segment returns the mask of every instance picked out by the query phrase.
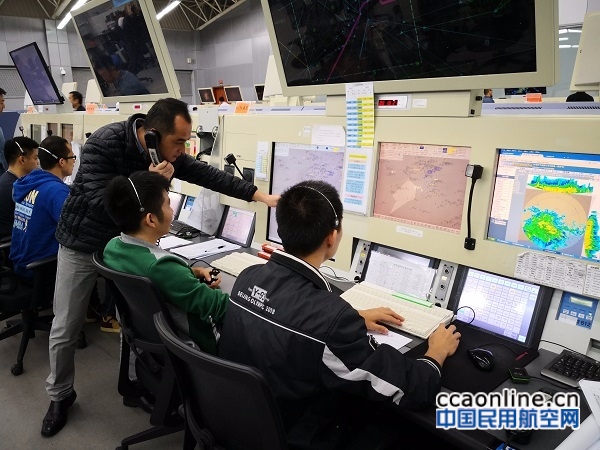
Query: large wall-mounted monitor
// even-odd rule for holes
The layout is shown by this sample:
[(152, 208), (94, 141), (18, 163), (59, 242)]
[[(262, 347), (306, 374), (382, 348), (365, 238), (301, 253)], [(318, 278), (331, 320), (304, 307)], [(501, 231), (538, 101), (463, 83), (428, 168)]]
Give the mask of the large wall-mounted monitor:
[[(288, 188), (302, 181), (309, 180), (318, 180), (327, 182), (341, 192), (344, 162), (344, 147), (298, 144), (275, 142), (273, 146), (270, 193), (278, 195)], [(269, 208), (267, 228), (267, 239), (274, 242), (281, 243), (281, 239), (277, 232), (277, 226), (275, 208)]]
[(284, 95), (340, 95), (345, 93), (345, 83), (374, 81), (374, 92), (419, 92), (481, 89), (496, 86), (552, 86), (557, 78), (556, 63), (558, 47), (558, 1), (551, 0), (461, 1), (436, 2), (429, 0), (394, 0), (374, 2), (360, 2), (344, 0), (332, 2), (306, 2), (302, 0), (261, 0)]
[[(100, 87), (104, 99), (114, 102), (151, 102), (166, 97), (180, 98), (179, 86), (160, 26), (156, 18), (156, 13), (152, 1), (144, 0), (121, 1), (105, 0), (94, 0), (73, 13), (73, 22), (84, 47), (93, 74)], [(122, 16), (122, 27), (118, 24)]]
[(448, 145), (434, 145), (382, 142), (380, 147), (373, 216), (453, 233), (459, 233), (461, 229), (465, 194), (468, 180), (465, 176), (465, 170), (470, 160), (471, 148)]
[(17, 70), (34, 105), (58, 105), (64, 103), (64, 99), (52, 77), (39, 48), (36, 42), (34, 42), (9, 52)]
[(499, 154), (488, 231), (488, 239), (532, 249), (579, 258), (600, 261), (600, 163), (600, 154), (590, 154), (509, 149), (500, 149)]

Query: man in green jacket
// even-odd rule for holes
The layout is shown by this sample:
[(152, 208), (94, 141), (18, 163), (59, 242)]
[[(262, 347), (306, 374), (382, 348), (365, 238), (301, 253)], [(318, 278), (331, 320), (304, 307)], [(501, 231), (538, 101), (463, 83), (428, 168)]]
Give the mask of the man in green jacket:
[(104, 196), (105, 207), (110, 217), (121, 231), (121, 235), (114, 238), (106, 245), (103, 256), (105, 264), (111, 268), (119, 271), (149, 278), (167, 301), (172, 316), (179, 329), (191, 337), (205, 352), (216, 353), (216, 343), (218, 336), (215, 325), (222, 322), (227, 307), (228, 295), (214, 288), (220, 283), (220, 279), (207, 286), (201, 280), (211, 281), (211, 276), (207, 268), (191, 267), (182, 259), (156, 246), (157, 241), (168, 232), (173, 216), (168, 195), (169, 180), (157, 173), (145, 171), (132, 173), (129, 178), (118, 176), (109, 183)]

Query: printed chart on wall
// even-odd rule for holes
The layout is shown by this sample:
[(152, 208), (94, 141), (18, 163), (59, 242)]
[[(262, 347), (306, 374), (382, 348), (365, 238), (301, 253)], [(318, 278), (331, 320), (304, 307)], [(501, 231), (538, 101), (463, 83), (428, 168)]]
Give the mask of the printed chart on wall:
[(464, 175), (466, 166), (469, 162), (471, 149), (466, 147), (381, 142), (375, 194), (374, 216), (377, 217), (450, 232), (458, 234), (461, 228), (463, 209), (468, 178)]

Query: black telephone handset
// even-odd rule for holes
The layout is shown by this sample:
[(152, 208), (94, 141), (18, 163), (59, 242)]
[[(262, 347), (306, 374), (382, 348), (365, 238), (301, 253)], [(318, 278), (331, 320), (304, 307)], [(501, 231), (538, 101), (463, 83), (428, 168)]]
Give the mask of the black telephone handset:
[(145, 132), (145, 141), (148, 152), (151, 160), (154, 166), (159, 165), (162, 161), (159, 149), (158, 150), (159, 144), (159, 137), (158, 132), (152, 130)]

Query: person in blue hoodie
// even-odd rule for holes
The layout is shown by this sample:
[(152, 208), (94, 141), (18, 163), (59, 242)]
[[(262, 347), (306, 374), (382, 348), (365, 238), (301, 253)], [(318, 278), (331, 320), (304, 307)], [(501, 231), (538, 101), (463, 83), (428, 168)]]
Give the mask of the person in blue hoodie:
[(38, 154), (41, 170), (35, 170), (15, 182), (13, 186), (13, 198), (15, 202), (15, 209), (10, 256), (16, 274), (28, 278), (32, 277), (33, 273), (25, 268), (29, 263), (58, 253), (58, 242), (55, 237), (55, 232), (63, 204), (69, 193), (69, 187), (63, 182), (64, 178), (72, 174), (76, 158), (72, 151), (71, 146), (67, 140), (57, 136), (49, 136), (38, 146)]

